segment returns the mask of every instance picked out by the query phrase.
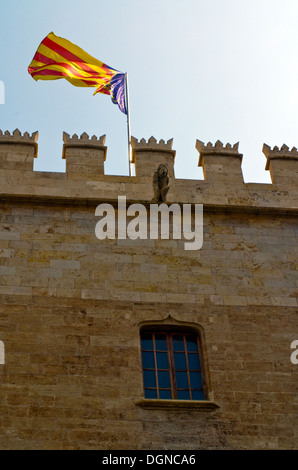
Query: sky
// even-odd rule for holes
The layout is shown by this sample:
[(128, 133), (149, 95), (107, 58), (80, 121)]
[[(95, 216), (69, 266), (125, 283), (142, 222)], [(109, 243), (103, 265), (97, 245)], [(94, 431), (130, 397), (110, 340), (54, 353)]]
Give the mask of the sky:
[(262, 151), (263, 143), (280, 147), (285, 143), (291, 148), (298, 145), (298, 0), (74, 0), (0, 0), (0, 79), (5, 91), (5, 102), (0, 105), (0, 129), (4, 131), (19, 128), (22, 133), (39, 131), (39, 151), (33, 169), (40, 171), (65, 171), (65, 162), (62, 158), (62, 135), (64, 131), (71, 135), (85, 133), (98, 136), (106, 134), (107, 155), (105, 174), (128, 175), (127, 128), (126, 116), (111, 101), (110, 97), (102, 94), (93, 95), (94, 89), (74, 87), (64, 79), (53, 81), (35, 81), (28, 73), (27, 69), (41, 41), (52, 31), (58, 36), (68, 39), (99, 60), (128, 75), (131, 135), (139, 139), (154, 136), (157, 140), (173, 138), (173, 148), (176, 152), (175, 165), (175, 178), (190, 179), (203, 179), (202, 169), (198, 167), (199, 155), (195, 147), (196, 139), (214, 144), (218, 139), (225, 144), (239, 142), (239, 152), (243, 154), (242, 167), (245, 182), (271, 183), (270, 174), (265, 169), (266, 159)]

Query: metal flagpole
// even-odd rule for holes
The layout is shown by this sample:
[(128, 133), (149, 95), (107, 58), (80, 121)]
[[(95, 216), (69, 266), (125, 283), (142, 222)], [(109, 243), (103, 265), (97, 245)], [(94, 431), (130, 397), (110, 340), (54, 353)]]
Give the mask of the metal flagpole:
[(126, 72), (125, 77), (125, 90), (126, 98), (127, 118), (127, 122), (128, 142), (128, 153), (129, 171), (129, 176), (131, 176), (131, 143), (130, 124), (129, 105), (128, 83), (128, 77)]

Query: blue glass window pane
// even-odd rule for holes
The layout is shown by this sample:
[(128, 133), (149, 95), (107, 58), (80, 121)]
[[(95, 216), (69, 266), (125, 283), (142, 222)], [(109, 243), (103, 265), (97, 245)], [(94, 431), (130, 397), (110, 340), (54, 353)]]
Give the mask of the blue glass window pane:
[(198, 372), (190, 372), (190, 376), (191, 388), (202, 388), (202, 383), (201, 374)]
[[(145, 398), (152, 399), (173, 399), (175, 395), (179, 400), (205, 400), (204, 396), (199, 353), (199, 348), (196, 334), (179, 334), (178, 332), (166, 334), (162, 332), (154, 333), (146, 331), (141, 334), (142, 357), (144, 384), (144, 392)], [(171, 377), (172, 371), (175, 375), (174, 381), (176, 390), (172, 390)], [(170, 359), (169, 354), (173, 357), (173, 365)], [(167, 350), (169, 345), (170, 351)]]
[(142, 354), (143, 362), (143, 368), (148, 369), (155, 369), (154, 354), (153, 352), (144, 352), (143, 350)]
[(155, 344), (156, 350), (168, 351), (167, 350), (166, 335), (162, 334), (156, 334), (155, 337)]
[(171, 393), (171, 391), (169, 390), (160, 390), (159, 393), (160, 398), (163, 399), (170, 399), (172, 398)]
[(194, 336), (187, 336), (186, 338), (187, 346), (187, 350), (190, 351), (198, 351), (197, 338)]
[(174, 351), (184, 351), (184, 340), (182, 335), (173, 335), (173, 347)]
[(141, 339), (142, 349), (151, 350), (153, 350), (153, 346), (152, 335), (150, 334), (143, 334)]
[(192, 391), (192, 399), (195, 400), (204, 400), (204, 396), (203, 391)]
[(188, 356), (189, 369), (192, 370), (200, 370), (200, 364), (199, 355), (194, 353), (189, 353)]
[(158, 371), (158, 382), (159, 388), (171, 388), (170, 378), (169, 373), (168, 371)]
[(178, 399), (189, 400), (190, 398), (190, 396), (189, 391), (178, 391), (177, 393), (177, 397)]
[(169, 368), (168, 359), (168, 355), (165, 351), (165, 353), (157, 352), (159, 353), (156, 353), (157, 364), (157, 368), (160, 369), (167, 369)]
[(144, 386), (147, 387), (156, 387), (156, 383), (155, 372), (153, 371), (146, 371), (146, 370), (142, 373), (144, 373)]
[(176, 370), (185, 370), (187, 369), (186, 365), (186, 361), (185, 354), (183, 353), (174, 353), (174, 357), (175, 367)]
[(189, 388), (188, 379), (187, 373), (185, 372), (176, 372), (176, 378), (177, 388)]
[(152, 399), (157, 398), (157, 391), (155, 390), (149, 389), (145, 389), (145, 398), (150, 398)]

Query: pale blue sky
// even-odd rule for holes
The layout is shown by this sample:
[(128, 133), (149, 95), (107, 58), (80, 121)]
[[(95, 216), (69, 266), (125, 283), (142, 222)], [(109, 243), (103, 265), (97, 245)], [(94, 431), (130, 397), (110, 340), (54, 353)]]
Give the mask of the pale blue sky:
[(70, 0), (1, 0), (0, 33), (1, 54), (0, 79), (5, 83), (5, 104), (0, 105), (0, 129), (12, 131), (16, 128), (30, 133), (39, 130), (39, 156), (35, 163), (35, 170), (64, 171), (65, 163), (62, 159), (62, 132), (101, 136), (106, 133), (108, 150), (105, 173), (128, 175), (126, 118), (111, 101), (110, 97), (100, 94), (93, 96), (93, 89), (74, 87), (64, 80), (35, 82), (26, 70), (41, 40), (50, 32), (70, 40), (98, 59), (123, 72), (127, 72), (129, 80), (131, 134), (138, 138), (174, 139), (173, 148), (177, 151), (175, 169), (177, 178), (202, 179), (202, 170), (197, 166), (199, 155), (195, 148), (196, 138), (204, 142), (220, 140), (225, 144), (239, 142), (239, 151), (244, 154), (242, 167), (246, 182), (270, 182), (269, 174), (265, 170), (265, 158), (261, 150), (264, 142), (271, 146), (298, 146), (298, 0)]

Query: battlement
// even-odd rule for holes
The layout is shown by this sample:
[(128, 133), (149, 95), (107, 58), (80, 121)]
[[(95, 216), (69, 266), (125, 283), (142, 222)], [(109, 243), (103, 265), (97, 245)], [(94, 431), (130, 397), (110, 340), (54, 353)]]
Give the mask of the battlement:
[(219, 179), (221, 180), (225, 179), (229, 181), (239, 182), (243, 182), (243, 177), (241, 169), (242, 158), (243, 156), (238, 150), (239, 142), (233, 145), (233, 146), (228, 142), (225, 147), (222, 142), (218, 140), (214, 146), (209, 142), (206, 146), (202, 141), (196, 140), (196, 147), (200, 154), (199, 162), (199, 166), (202, 166), (205, 180), (215, 180)]
[(17, 143), (27, 143), (31, 144), (33, 142), (37, 142), (38, 136), (39, 135), (38, 131), (34, 132), (31, 136), (28, 132), (24, 132), (23, 136), (19, 129), (15, 129), (11, 134), (8, 130), (3, 133), (1, 129), (0, 132), (0, 143), (9, 143), (11, 142), (16, 144)]
[[(15, 129), (11, 134), (8, 130), (3, 133), (0, 129), (0, 146), (10, 144), (14, 145), (31, 146), (34, 151), (34, 157), (37, 158), (38, 148), (37, 140), (39, 135), (38, 131), (34, 132), (31, 136), (28, 132), (21, 133), (19, 129)], [(19, 148), (19, 152), (21, 152), (20, 150)]]
[(217, 154), (226, 155), (243, 156), (238, 152), (239, 142), (235, 143), (233, 146), (229, 143), (227, 143), (225, 147), (219, 139), (213, 146), (211, 142), (210, 142), (206, 145), (198, 139), (196, 142), (196, 147), (199, 152), (201, 157), (205, 155), (213, 155)]
[(159, 142), (152, 136), (148, 139), (147, 143), (145, 138), (140, 139), (140, 142), (137, 138), (133, 137), (131, 139), (132, 147), (135, 149), (148, 149), (152, 150), (156, 149), (157, 151), (168, 150), (172, 150), (173, 140), (173, 138), (169, 140), (166, 142), (162, 139), (161, 138)]
[(297, 185), (297, 181), (293, 181), (297, 179), (298, 153), (297, 148), (293, 147), (290, 151), (288, 146), (284, 144), (280, 149), (276, 145), (272, 150), (267, 144), (263, 144), (263, 152), (267, 159), (267, 161), (265, 169), (270, 171), (272, 182), (277, 184), (285, 182), (286, 184), (287, 180), (289, 185), (292, 183)]
[(143, 137), (140, 141), (134, 137), (131, 138), (132, 154), (132, 161), (135, 165), (136, 176), (143, 177), (152, 176), (159, 164), (167, 164), (170, 177), (174, 177), (174, 163), (176, 151), (172, 149), (173, 139), (171, 139), (166, 142), (162, 139), (158, 142), (152, 135), (147, 142)]
[(167, 197), (167, 203), (202, 203), (206, 207), (221, 207), (226, 209), (249, 208), (253, 210), (269, 209), (298, 210), (298, 152), (295, 146), (291, 149), (285, 145), (271, 149), (266, 143), (263, 147), (263, 152), (267, 160), (265, 169), (270, 171), (272, 184), (244, 183), (242, 172), (243, 155), (239, 151), (239, 142), (225, 145), (218, 140), (215, 144), (207, 143), (197, 140), (195, 146), (199, 153), (198, 165), (203, 168), (204, 180), (188, 180), (175, 178), (174, 164), (176, 152), (173, 148), (173, 139), (157, 141), (153, 136), (147, 140), (131, 138), (131, 154), (132, 162), (135, 166), (135, 176), (114, 176), (104, 174), (104, 163), (107, 157), (106, 135), (90, 137), (85, 131), (82, 135), (63, 133), (63, 143), (62, 158), (66, 160), (66, 173), (33, 171), (33, 161), (38, 155), (38, 132), (22, 134), (17, 128), (13, 133), (0, 131), (0, 199), (16, 197), (44, 199), (49, 198), (58, 200), (97, 202), (101, 200), (116, 201), (119, 195), (126, 195), (127, 199), (150, 203), (153, 198), (153, 175), (160, 163), (167, 164), (170, 180), (170, 187)]
[(63, 145), (62, 158), (66, 160), (66, 171), (69, 179), (82, 179), (82, 177), (89, 179), (96, 180), (104, 174), (104, 161), (106, 160), (107, 148), (105, 145), (106, 135), (97, 138), (94, 134), (90, 139), (88, 134), (85, 131), (79, 138), (77, 134), (75, 134), (71, 137), (65, 132), (63, 132)]
[[(89, 136), (85, 131), (79, 138), (77, 134), (75, 134), (71, 137), (68, 133), (64, 132), (63, 133), (63, 138), (64, 146), (63, 150), (68, 147), (76, 147), (97, 148), (101, 148), (105, 145), (106, 135), (102, 135), (102, 136), (98, 138), (94, 135), (90, 138), (89, 137)], [(63, 154), (62, 158), (65, 158), (65, 154)]]
[(271, 150), (271, 147), (264, 143), (263, 148), (263, 152), (267, 158), (266, 170), (267, 169), (269, 169), (269, 164), (268, 160), (273, 159), (281, 159), (286, 160), (284, 159), (297, 160), (298, 158), (298, 152), (296, 147), (293, 147), (290, 151), (288, 146), (284, 144), (280, 149), (276, 146)]

